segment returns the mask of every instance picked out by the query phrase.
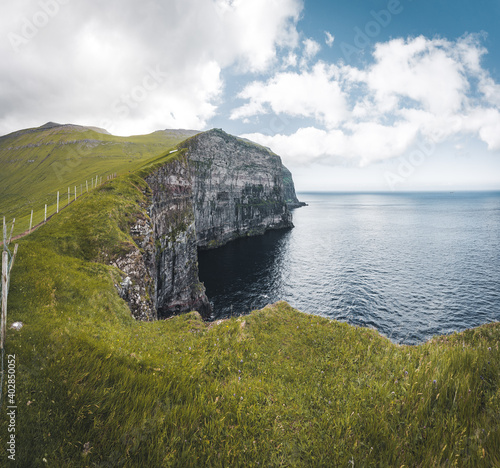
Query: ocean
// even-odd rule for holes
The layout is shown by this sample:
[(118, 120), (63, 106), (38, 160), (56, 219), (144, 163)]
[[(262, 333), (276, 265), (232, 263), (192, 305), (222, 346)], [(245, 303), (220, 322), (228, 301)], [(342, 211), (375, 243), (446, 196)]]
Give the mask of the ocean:
[(434, 193), (298, 193), (299, 199), (309, 205), (293, 210), (294, 229), (269, 232), (262, 236), (240, 239), (214, 250), (199, 252), (200, 278), (214, 307), (213, 319), (242, 314), (282, 299), (304, 312), (376, 329), (396, 343), (419, 344), (435, 335), (452, 333), (500, 319), (500, 192)]

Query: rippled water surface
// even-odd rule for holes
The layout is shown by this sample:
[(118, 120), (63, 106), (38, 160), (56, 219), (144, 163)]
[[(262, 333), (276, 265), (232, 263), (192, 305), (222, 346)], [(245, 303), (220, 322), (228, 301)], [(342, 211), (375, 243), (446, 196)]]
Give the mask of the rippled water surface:
[(279, 300), (285, 300), (302, 311), (377, 329), (395, 342), (418, 343), (435, 335), (464, 329), (500, 319), (500, 193), (357, 194), (299, 194), (300, 199), (310, 205), (293, 211), (295, 229), (270, 232), (263, 236), (238, 240), (216, 250), (200, 252), (200, 279), (205, 283), (208, 296), (214, 306), (214, 318), (243, 313)]

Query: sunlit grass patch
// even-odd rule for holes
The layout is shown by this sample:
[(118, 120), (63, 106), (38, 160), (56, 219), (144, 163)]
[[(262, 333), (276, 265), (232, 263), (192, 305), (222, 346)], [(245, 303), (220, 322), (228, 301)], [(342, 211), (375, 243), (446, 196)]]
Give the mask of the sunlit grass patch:
[[(121, 273), (107, 262), (134, 244), (127, 229), (147, 199), (147, 188), (140, 176), (134, 175), (118, 178), (74, 204), (35, 233), (21, 241), (9, 297), (9, 322), (23, 321), (22, 330), (8, 330), (7, 352), (17, 355), (17, 456), (20, 466), (222, 466), (499, 466), (500, 460), (499, 324), (492, 324), (433, 340), (419, 346), (397, 346), (375, 331), (304, 314), (281, 302), (244, 316), (207, 324), (194, 312), (159, 322), (136, 322), (115, 287)], [(7, 434), (7, 421), (1, 418), (0, 434)], [(1, 444), (0, 457), (6, 458), (5, 444)]]

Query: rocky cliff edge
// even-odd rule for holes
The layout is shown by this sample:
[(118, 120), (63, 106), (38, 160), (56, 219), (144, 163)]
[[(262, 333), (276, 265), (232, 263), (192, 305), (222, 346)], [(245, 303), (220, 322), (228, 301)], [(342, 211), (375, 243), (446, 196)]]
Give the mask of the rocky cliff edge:
[(299, 203), (296, 197), (290, 172), (283, 166), (280, 157), (263, 147), (227, 134), (218, 128), (193, 136), (180, 144), (170, 160), (153, 170), (145, 179), (151, 190), (150, 194), (151, 204), (147, 210), (148, 225), (143, 229), (152, 236), (151, 249), (144, 251), (144, 264), (154, 285), (153, 302), (158, 319), (197, 309), (206, 318), (212, 311), (203, 285), (198, 279), (198, 249), (215, 248), (239, 237), (263, 234), (266, 230), (292, 228), (292, 216), (287, 203)]

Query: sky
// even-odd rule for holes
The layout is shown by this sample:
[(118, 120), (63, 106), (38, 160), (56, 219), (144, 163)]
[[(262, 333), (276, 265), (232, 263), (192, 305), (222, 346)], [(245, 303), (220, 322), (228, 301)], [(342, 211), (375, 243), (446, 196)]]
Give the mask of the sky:
[(116, 135), (143, 134), (166, 128), (205, 130), (216, 127), (267, 146), (280, 155), (293, 174), (297, 191), (500, 190), (500, 0), (217, 0), (17, 0), (0, 4), (0, 135), (52, 121), (102, 127)]

